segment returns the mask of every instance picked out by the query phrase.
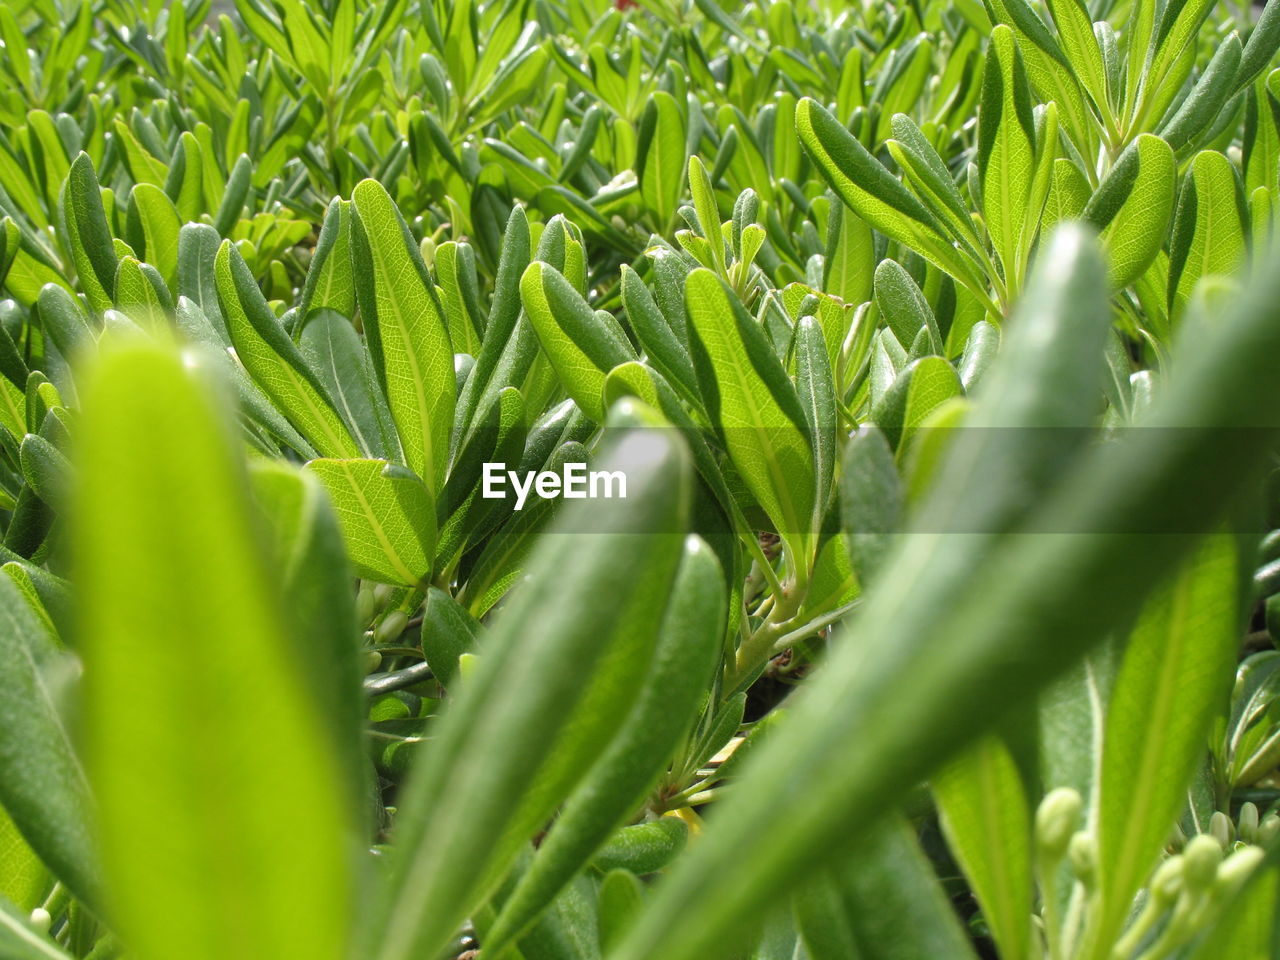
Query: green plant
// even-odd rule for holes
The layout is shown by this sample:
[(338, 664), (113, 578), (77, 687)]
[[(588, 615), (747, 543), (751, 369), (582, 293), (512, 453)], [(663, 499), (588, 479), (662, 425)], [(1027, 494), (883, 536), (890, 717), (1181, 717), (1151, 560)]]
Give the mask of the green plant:
[[(311, 958), (570, 960), (974, 957), (1137, 960), (1270, 957), (1277, 933), (1277, 510), (1273, 195), (1280, 186), (1280, 5), (1249, 18), (1215, 5), (1012, 0), (850, 9), (789, 4), (241, 0), (215, 17), (208, 3), (25, 0), (0, 9), (0, 683), (0, 957)], [(606, 475), (625, 495), (562, 502), (575, 469)]]

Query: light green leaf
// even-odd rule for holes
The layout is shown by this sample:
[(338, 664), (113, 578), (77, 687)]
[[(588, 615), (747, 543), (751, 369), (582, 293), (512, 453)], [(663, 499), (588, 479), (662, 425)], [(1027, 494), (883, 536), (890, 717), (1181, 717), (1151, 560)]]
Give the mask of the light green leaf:
[(1175, 189), (1176, 167), (1172, 149), (1160, 138), (1144, 133), (1128, 147), (1084, 209), (1082, 217), (1101, 231), (1101, 240), (1109, 261), (1108, 276), (1113, 288), (1125, 287), (1139, 278), (1158, 254), (1167, 236)]
[[(140, 960), (171, 958), (175, 942), (189, 958), (344, 958), (353, 908), (354, 825), (336, 751), (313, 691), (296, 666), (302, 639), (291, 635), (278, 577), (263, 542), (229, 422), (208, 387), (192, 377), (173, 350), (140, 342), (120, 345), (102, 360), (84, 391), (76, 540), (81, 611), (93, 628), (80, 637), (84, 662), (84, 749), (96, 797), (112, 923)], [(173, 643), (175, 625), (184, 641)]]
[(637, 143), (636, 169), (641, 195), (648, 210), (652, 212), (657, 229), (664, 233), (673, 221), (682, 190), (687, 134), (684, 114), (674, 98), (665, 91), (656, 91), (648, 103), (641, 121)]
[(356, 266), (356, 286), (369, 347), (398, 430), (408, 466), (436, 493), (442, 488), (447, 469), (456, 393), (452, 346), (417, 247), (389, 193), (378, 182), (364, 179), (353, 191), (353, 247)]
[(1090, 931), (1094, 942), (1112, 943), (1125, 921), (1133, 897), (1159, 859), (1164, 842), (1185, 803), (1188, 784), (1202, 757), (1212, 715), (1225, 701), (1231, 685), (1239, 636), (1239, 561), (1236, 545), (1228, 535), (1209, 537), (1186, 562), (1175, 578), (1149, 599), (1123, 653), (1107, 710), (1102, 753), (1098, 816), (1098, 876), (1102, 897), (1097, 929)]
[(384, 460), (319, 459), (310, 461), (306, 468), (317, 476), (329, 494), (337, 514), (349, 554), (359, 576), (380, 582), (416, 587), (430, 575), (436, 534), (434, 501), (428, 488), (413, 474)]
[(561, 272), (545, 262), (535, 261), (525, 271), (520, 284), (521, 296), (525, 310), (543, 348), (566, 391), (587, 415), (598, 422), (603, 422), (602, 390), (606, 374), (615, 366), (636, 359), (634, 351), (628, 342), (598, 316)]
[(762, 331), (723, 282), (707, 269), (696, 269), (686, 280), (686, 307), (695, 343), (694, 360), (707, 409), (744, 481), (784, 539), (790, 541), (802, 562), (807, 562), (814, 504), (814, 465), (807, 423), (796, 392)]
[(1013, 758), (1005, 744), (994, 736), (986, 737), (935, 776), (932, 785), (949, 846), (963, 869), (1003, 958), (1011, 960), (1031, 955), (1032, 898), (1031, 819), (1025, 788)]
[(216, 286), (223, 314), (239, 361), (278, 408), (318, 451), (327, 456), (342, 458), (358, 458), (359, 450), (316, 376), (307, 366), (300, 353), (269, 308), (242, 257), (230, 241), (223, 241), (215, 261)]

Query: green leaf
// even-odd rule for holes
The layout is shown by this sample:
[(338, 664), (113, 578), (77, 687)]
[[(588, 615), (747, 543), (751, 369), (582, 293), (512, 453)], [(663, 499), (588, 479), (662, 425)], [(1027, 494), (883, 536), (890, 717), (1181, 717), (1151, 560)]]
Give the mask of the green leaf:
[[(112, 923), (139, 959), (170, 957), (176, 942), (189, 958), (344, 957), (353, 907), (354, 831), (335, 747), (317, 701), (294, 661), (305, 647), (290, 631), (278, 573), (264, 550), (244, 471), (224, 412), (171, 349), (143, 343), (121, 344), (100, 362), (84, 392), (76, 539), (81, 610), (92, 627), (80, 639), (85, 664), (84, 749), (97, 804)], [(177, 624), (185, 642), (171, 642)]]
[(1161, 250), (1167, 236), (1176, 185), (1176, 167), (1173, 152), (1165, 140), (1143, 133), (1126, 149), (1083, 211), (1082, 218), (1101, 230), (1101, 240), (1109, 261), (1108, 276), (1113, 289), (1128, 286), (1140, 277)]
[(701, 539), (688, 539), (653, 659), (637, 702), (610, 747), (585, 776), (583, 784), (575, 790), (502, 909), (484, 943), (497, 954), (504, 942), (515, 937), (542, 910), (628, 815), (636, 809), (665, 768), (694, 721), (720, 653), (726, 595), (723, 575), (711, 549)]
[(116, 267), (116, 259), (105, 215), (98, 181), (88, 154), (80, 153), (71, 165), (61, 202), (67, 239), (80, 283), (93, 310), (99, 313), (111, 307), (113, 301)]
[(299, 338), (300, 351), (310, 370), (314, 371), (330, 396), (353, 438), (365, 455), (372, 458), (401, 460), (399, 442), (386, 400), (380, 389), (370, 358), (359, 336), (348, 319), (328, 308), (321, 309), (309, 318)]
[(982, 188), (982, 210), (991, 242), (1000, 260), (1006, 285), (1016, 287), (1023, 267), (1021, 254), (1024, 230), (1034, 230), (1030, 205), (1036, 141), (1029, 84), (1013, 30), (1002, 24), (993, 29), (984, 75), (978, 134), (977, 162)]
[(1187, 787), (1204, 754), (1204, 745), (1213, 716), (1224, 703), (1232, 681), (1239, 635), (1239, 556), (1231, 536), (1211, 536), (1188, 558), (1174, 579), (1149, 598), (1125, 648), (1108, 705), (1103, 739), (1098, 810), (1098, 875), (1102, 907), (1091, 939), (1112, 943), (1128, 916), (1131, 900), (1158, 861), (1166, 839), (1186, 800)]
[(328, 493), (336, 511), (349, 554), (359, 576), (379, 582), (418, 587), (431, 573), (435, 536), (435, 509), (431, 493), (422, 481), (406, 469), (381, 460), (339, 459), (310, 460), (306, 468), (318, 478)]
[(660, 232), (665, 232), (673, 221), (683, 186), (682, 175), (685, 168), (687, 133), (684, 113), (671, 95), (661, 90), (655, 92), (647, 104), (641, 121), (637, 143), (636, 172), (642, 198), (647, 208), (654, 216), (654, 222)]
[(520, 284), (521, 297), (528, 317), (546, 354), (566, 391), (589, 417), (598, 422), (604, 421), (602, 390), (606, 374), (615, 366), (636, 359), (630, 344), (596, 314), (562, 273), (549, 264), (535, 260), (525, 271)]
[(353, 248), (356, 266), (356, 286), (369, 347), (399, 433), (408, 466), (437, 494), (442, 487), (447, 470), (456, 391), (451, 344), (416, 244), (389, 193), (375, 180), (363, 180), (353, 191)]
[(1242, 54), (1239, 36), (1233, 33), (1220, 45), (1194, 86), (1174, 115), (1167, 120), (1159, 131), (1161, 137), (1176, 151), (1180, 152), (1206, 131), (1211, 130), (1214, 121), (1231, 96)]
[(890, 388), (872, 410), (872, 419), (883, 432), (895, 450), (901, 452), (907, 449), (910, 439), (934, 410), (952, 398), (962, 395), (963, 389), (954, 367), (940, 356), (927, 356), (912, 362), (898, 374)]
[(823, 287), (826, 292), (850, 305), (858, 305), (871, 297), (871, 278), (875, 262), (874, 237), (868, 224), (851, 209), (833, 201), (828, 218), (828, 230), (824, 263)]
[(922, 256), (969, 288), (980, 298), (986, 298), (985, 282), (976, 266), (947, 241), (936, 218), (855, 139), (832, 115), (810, 98), (803, 98), (796, 107), (796, 128), (802, 144), (824, 177), (844, 203), (867, 224), (894, 240), (918, 251)]
[(835, 387), (822, 329), (817, 320), (806, 316), (799, 321), (796, 330), (796, 387), (797, 397), (804, 412), (811, 442), (815, 484), (813, 527), (819, 529), (831, 499), (838, 445), (838, 417)]
[(848, 536), (850, 554), (858, 581), (865, 588), (878, 573), (893, 543), (893, 535), (900, 532), (903, 511), (904, 491), (891, 448), (885, 435), (873, 425), (866, 425), (852, 437), (845, 450), (840, 485), (841, 523)]
[(601, 459), (600, 469), (622, 469), (629, 479), (626, 500), (586, 500), (565, 511), (556, 531), (542, 538), (528, 566), (529, 578), (495, 622), (477, 666), (440, 722), (410, 784), (401, 792), (391, 880), (369, 929), (379, 946), (368, 954), (386, 960), (436, 954), (486, 895), (604, 747), (635, 700), (655, 648), (660, 620), (681, 553), (691, 479), (687, 456), (669, 430), (616, 430), (610, 452)]
[(303, 324), (307, 323), (312, 312), (321, 309), (330, 309), (347, 318), (354, 317), (356, 310), (356, 295), (351, 254), (351, 205), (336, 198), (329, 204), (307, 272), (298, 309)]
[(183, 223), (177, 209), (163, 190), (150, 184), (137, 184), (130, 193), (126, 233), (128, 241), (140, 257), (155, 266), (170, 287), (176, 287), (179, 239)]
[(875, 270), (874, 289), (876, 305), (889, 328), (901, 344), (911, 344), (922, 329), (926, 330), (934, 353), (941, 354), (943, 345), (934, 314), (919, 287), (903, 267), (895, 261), (887, 259), (881, 261)]
[(932, 785), (948, 844), (964, 870), (1003, 959), (1031, 956), (1032, 908), (1031, 816), (1026, 791), (1012, 755), (1001, 740), (989, 735), (934, 777)]
[(276, 406), (319, 452), (329, 457), (352, 458), (359, 456), (359, 450), (316, 376), (307, 366), (300, 353), (269, 308), (241, 255), (228, 239), (219, 248), (215, 265), (216, 282), (219, 300), (239, 361)]
[(795, 390), (762, 331), (729, 288), (711, 271), (697, 268), (686, 280), (686, 307), (694, 339), (694, 360), (707, 409), (746, 485), (802, 563), (807, 563), (815, 499), (814, 464), (807, 422)]
[(53, 882), (50, 873), (22, 836), (17, 827), (5, 811), (0, 806), (0, 901), (7, 900), (22, 910), (31, 911), (42, 904)]
[(1184, 180), (1176, 212), (1170, 248), (1168, 299), (1171, 317), (1176, 318), (1185, 308), (1195, 286), (1202, 278), (1215, 275), (1230, 275), (1243, 263), (1246, 251), (1245, 221), (1239, 201), (1239, 174), (1224, 154), (1206, 150), (1196, 155)]
[(723, 275), (725, 271), (725, 250), (720, 216), (713, 183), (701, 159), (696, 156), (689, 157), (688, 174), (691, 194), (698, 221), (703, 237), (708, 243), (712, 262), (717, 272)]
[(60, 710), (58, 682), (65, 666), (53, 641), (11, 579), (0, 576), (0, 672), (5, 678), (5, 696), (0, 702), (0, 801), (27, 843), (62, 882), (78, 896), (92, 901), (98, 894), (100, 886), (89, 830), (90, 802), (89, 789)]

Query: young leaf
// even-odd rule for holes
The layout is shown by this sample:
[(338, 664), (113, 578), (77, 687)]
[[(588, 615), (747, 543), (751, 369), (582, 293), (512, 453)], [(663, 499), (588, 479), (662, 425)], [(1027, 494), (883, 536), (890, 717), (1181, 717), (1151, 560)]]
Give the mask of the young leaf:
[(709, 415), (720, 432), (736, 468), (783, 538), (790, 539), (802, 556), (811, 531), (814, 505), (814, 465), (807, 422), (794, 388), (763, 333), (722, 280), (706, 269), (692, 271), (686, 282), (686, 307), (695, 339), (694, 361)]
[(1176, 167), (1173, 151), (1165, 141), (1152, 135), (1142, 134), (1127, 148), (1083, 210), (1082, 218), (1101, 230), (1101, 240), (1108, 257), (1108, 276), (1113, 288), (1122, 288), (1134, 282), (1147, 269), (1164, 244), (1173, 207), (1176, 179)]
[(520, 284), (522, 302), (540, 342), (566, 391), (589, 417), (598, 422), (603, 422), (602, 390), (605, 376), (614, 366), (636, 359), (634, 351), (627, 341), (601, 320), (562, 273), (549, 264), (535, 260), (525, 271)]
[(442, 488), (447, 469), (456, 393), (451, 343), (416, 245), (390, 195), (377, 181), (364, 179), (353, 191), (353, 248), (356, 266), (356, 287), (370, 350), (399, 433), (408, 466), (436, 493)]
[(316, 376), (307, 366), (297, 348), (285, 332), (265, 301), (246, 263), (230, 241), (223, 241), (216, 258), (215, 269), (218, 297), (238, 359), (260, 387), (315, 448), (329, 457), (358, 457), (359, 450)]
[(1230, 688), (1239, 634), (1237, 546), (1228, 535), (1211, 536), (1186, 562), (1173, 580), (1149, 599), (1124, 651), (1107, 710), (1101, 762), (1098, 820), (1098, 877), (1102, 905), (1097, 928), (1089, 933), (1097, 942), (1112, 943), (1127, 917), (1132, 898), (1157, 862), (1166, 837), (1185, 802), (1188, 783), (1201, 760), (1211, 718)]
[(320, 481), (328, 493), (337, 513), (349, 554), (359, 576), (385, 583), (417, 587), (429, 576), (434, 555), (435, 523), (434, 501), (429, 490), (418, 477), (406, 469), (383, 460), (319, 459), (308, 462), (307, 467)]

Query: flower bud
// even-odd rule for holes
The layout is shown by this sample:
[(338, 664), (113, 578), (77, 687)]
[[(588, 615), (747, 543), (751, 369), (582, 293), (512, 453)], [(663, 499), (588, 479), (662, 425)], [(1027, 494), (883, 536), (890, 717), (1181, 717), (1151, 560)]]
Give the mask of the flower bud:
[(1246, 802), (1241, 808), (1238, 820), (1237, 832), (1240, 839), (1247, 844), (1256, 843), (1258, 839), (1259, 813), (1257, 806), (1251, 802)]
[(1183, 853), (1184, 864), (1183, 875), (1186, 886), (1190, 891), (1202, 891), (1208, 888), (1213, 882), (1223, 858), (1223, 847), (1214, 835), (1202, 834), (1190, 839)]
[(357, 621), (362, 627), (370, 623), (376, 611), (376, 601), (374, 587), (367, 583), (362, 583), (358, 591), (356, 599), (356, 611)]
[(375, 630), (374, 637), (375, 642), (381, 644), (387, 644), (396, 640), (404, 631), (408, 623), (408, 617), (403, 611), (394, 610), (385, 615)]
[(1080, 794), (1071, 787), (1055, 788), (1044, 797), (1037, 810), (1035, 820), (1035, 836), (1040, 855), (1047, 863), (1056, 863), (1065, 853), (1079, 822), (1083, 803)]
[(1265, 853), (1262, 848), (1255, 846), (1247, 846), (1236, 850), (1221, 863), (1217, 870), (1212, 889), (1213, 896), (1220, 899), (1228, 899), (1236, 893), (1265, 859)]
[(1234, 825), (1228, 816), (1221, 811), (1215, 811), (1211, 817), (1208, 831), (1218, 842), (1221, 848), (1225, 851), (1229, 848), (1234, 839)]
[(31, 913), (29, 919), (30, 926), (41, 933), (48, 933), (52, 924), (52, 918), (49, 912), (42, 908), (37, 907)]
[(1093, 836), (1088, 831), (1079, 831), (1072, 836), (1068, 846), (1067, 855), (1073, 872), (1086, 888), (1092, 888), (1096, 875), (1097, 855)]
[(1265, 845), (1270, 845), (1280, 833), (1280, 814), (1273, 812), (1264, 817), (1259, 826), (1259, 843)]
[(1149, 884), (1149, 891), (1153, 904), (1163, 909), (1172, 906), (1184, 887), (1184, 860), (1180, 853), (1164, 860), (1156, 869)]
[(387, 584), (379, 584), (374, 587), (375, 607), (375, 612), (384, 609), (394, 598), (397, 588)]
[(381, 666), (382, 660), (381, 654), (375, 650), (364, 650), (362, 653), (362, 662), (363, 672), (366, 676), (376, 671)]

